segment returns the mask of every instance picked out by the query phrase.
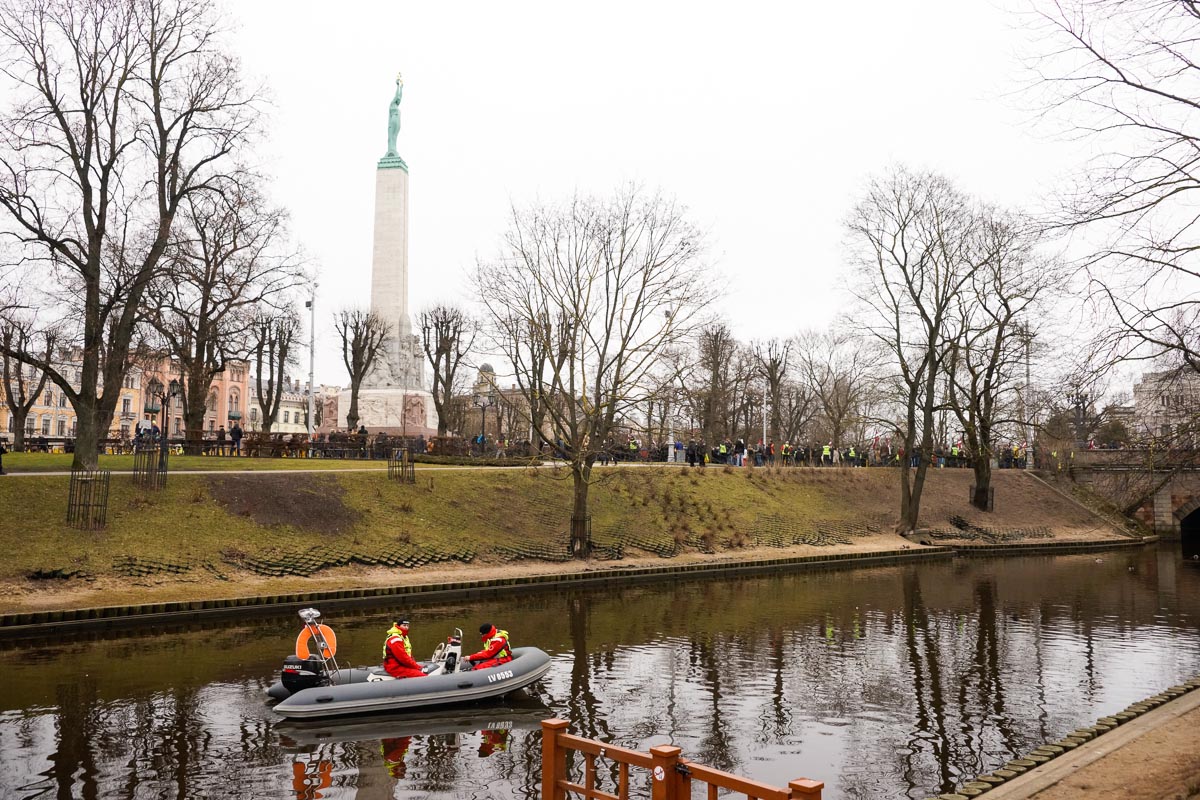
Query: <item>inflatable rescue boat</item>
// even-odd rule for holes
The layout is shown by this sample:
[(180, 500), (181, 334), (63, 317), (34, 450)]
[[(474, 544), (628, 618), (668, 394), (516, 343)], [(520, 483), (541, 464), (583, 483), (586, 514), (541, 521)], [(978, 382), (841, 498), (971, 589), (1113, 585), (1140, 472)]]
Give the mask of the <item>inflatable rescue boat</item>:
[(296, 652), (285, 659), (280, 679), (267, 690), (268, 696), (280, 701), (273, 710), (285, 718), (304, 719), (433, 708), (500, 697), (535, 683), (547, 673), (551, 664), (550, 656), (536, 647), (512, 648), (513, 660), (494, 667), (474, 670), (461, 656), (462, 631), (458, 629), (436, 648), (431, 661), (421, 662), (425, 677), (396, 679), (386, 674), (381, 667), (340, 667), (336, 660), (336, 636), (330, 627), (316, 622), (321, 612), (311, 608), (299, 612), (305, 626), (297, 640)]

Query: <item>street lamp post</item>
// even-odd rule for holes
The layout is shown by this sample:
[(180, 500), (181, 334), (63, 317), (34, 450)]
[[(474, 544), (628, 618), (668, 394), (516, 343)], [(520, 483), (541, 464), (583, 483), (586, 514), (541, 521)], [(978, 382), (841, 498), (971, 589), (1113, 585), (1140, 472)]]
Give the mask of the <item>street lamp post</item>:
[(479, 442), (481, 455), (484, 448), (484, 443), (486, 440), (486, 410), (496, 404), (496, 397), (494, 391), (490, 391), (486, 393), (481, 392), (475, 394), (472, 400), (472, 404), (481, 409), (481, 430)]
[(167, 456), (168, 448), (167, 437), (168, 401), (180, 393), (180, 385), (178, 380), (172, 379), (167, 387), (155, 377), (151, 379), (147, 387), (148, 396), (160, 402), (160, 408), (155, 408), (148, 403), (146, 410), (152, 414), (161, 410), (161, 423), (159, 435), (159, 471), (165, 471), (167, 466)]
[(307, 435), (310, 449), (313, 441), (315, 413), (314, 403), (315, 381), (315, 296), (319, 283), (313, 282), (310, 300), (306, 301), (306, 306), (310, 311), (310, 340), (309, 344), (310, 354), (310, 367), (308, 393)]

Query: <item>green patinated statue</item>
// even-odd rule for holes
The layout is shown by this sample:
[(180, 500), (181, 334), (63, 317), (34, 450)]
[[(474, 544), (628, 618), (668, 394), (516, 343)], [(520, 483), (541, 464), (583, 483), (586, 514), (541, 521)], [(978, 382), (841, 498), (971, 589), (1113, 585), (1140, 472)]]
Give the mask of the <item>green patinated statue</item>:
[(396, 81), (396, 92), (389, 109), (388, 139), (388, 149), (385, 157), (398, 157), (396, 146), (397, 138), (400, 127), (400, 107), (403, 85), (402, 76), (398, 75)]

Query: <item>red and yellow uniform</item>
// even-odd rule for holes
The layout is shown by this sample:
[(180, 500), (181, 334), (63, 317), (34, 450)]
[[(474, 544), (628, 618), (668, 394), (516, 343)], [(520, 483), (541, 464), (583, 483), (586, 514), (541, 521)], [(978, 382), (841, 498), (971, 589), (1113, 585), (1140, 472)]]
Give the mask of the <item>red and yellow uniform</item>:
[(393, 677), (400, 678), (425, 677), (420, 665), (411, 657), (411, 643), (408, 637), (408, 623), (400, 622), (392, 626), (388, 631), (388, 635), (383, 647), (383, 666), (386, 672)]
[(513, 657), (509, 642), (509, 637), (507, 631), (499, 630), (488, 622), (480, 627), (481, 637), (484, 643), (484, 649), (469, 656), (468, 660), (474, 664), (475, 668), (488, 668), (512, 661)]

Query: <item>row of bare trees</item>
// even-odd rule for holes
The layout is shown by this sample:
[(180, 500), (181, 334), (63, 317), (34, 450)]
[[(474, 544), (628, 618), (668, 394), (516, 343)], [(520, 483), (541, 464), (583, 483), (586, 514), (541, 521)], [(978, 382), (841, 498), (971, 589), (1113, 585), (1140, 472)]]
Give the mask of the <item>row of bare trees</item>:
[(986, 509), (997, 432), (1004, 424), (1025, 426), (1029, 416), (1019, 403), (1030, 331), (1044, 313), (1039, 304), (1062, 282), (1063, 272), (1057, 262), (1037, 254), (1042, 231), (1029, 220), (988, 206), (968, 197), (942, 176), (900, 168), (873, 180), (847, 221), (855, 267), (854, 292), (868, 310), (862, 325), (883, 353), (881, 378), (891, 385), (885, 408), (906, 456), (919, 455), (915, 469), (901, 469), (900, 531), (917, 528), (923, 486), (937, 440), (938, 413), (949, 409), (957, 419), (976, 473), (974, 504)]
[(27, 410), (29, 396), (17, 375), (34, 373), (67, 397), (77, 415), (75, 466), (95, 467), (99, 442), (110, 428), (123, 380), (138, 360), (170, 357), (181, 375), (183, 415), (189, 432), (201, 430), (212, 380), (233, 358), (266, 358), (259, 370), (279, 392), (282, 360), (298, 327), (288, 294), (301, 277), (299, 259), (287, 245), (285, 214), (265, 200), (261, 179), (243, 160), (261, 125), (259, 92), (242, 84), (236, 59), (224, 49), (219, 12), (208, 0), (119, 0), (115, 2), (18, 0), (0, 8), (0, 69), (8, 89), (0, 116), (0, 228), (12, 255), (6, 277), (17, 288), (0, 319), (0, 348), (10, 401)]

